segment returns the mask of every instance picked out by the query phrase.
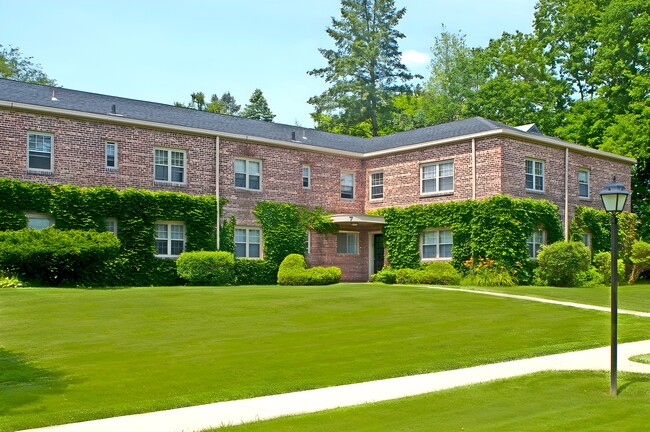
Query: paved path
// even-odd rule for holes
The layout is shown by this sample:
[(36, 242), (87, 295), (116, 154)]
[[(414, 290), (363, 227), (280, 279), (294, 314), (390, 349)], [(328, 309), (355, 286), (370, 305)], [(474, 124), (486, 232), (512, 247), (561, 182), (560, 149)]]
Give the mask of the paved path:
[[(585, 350), (478, 366), (467, 368), (318, 389), (196, 406), (149, 413), (102, 419), (30, 430), (34, 432), (111, 432), (115, 431), (168, 432), (195, 431), (203, 429), (318, 411), (400, 398), (428, 393), (460, 386), (508, 378), (549, 370), (610, 370), (610, 347)], [(631, 362), (628, 357), (650, 353), (650, 340), (622, 344), (618, 345), (618, 371), (650, 373), (650, 365)], [(583, 308), (609, 311), (605, 308), (566, 302), (560, 302), (529, 297), (470, 290), (462, 290), (477, 294), (485, 294), (526, 299)], [(650, 316), (646, 313), (626, 312), (642, 316)]]

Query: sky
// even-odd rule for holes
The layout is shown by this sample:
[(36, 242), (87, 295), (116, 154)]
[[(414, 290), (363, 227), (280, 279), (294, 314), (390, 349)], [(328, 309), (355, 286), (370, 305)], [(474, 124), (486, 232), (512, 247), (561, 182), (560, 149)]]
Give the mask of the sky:
[[(61, 86), (72, 89), (162, 103), (189, 102), (191, 93), (201, 91), (208, 96), (229, 91), (243, 108), (256, 88), (261, 89), (275, 117), (274, 122), (312, 127), (310, 97), (321, 93), (328, 87), (323, 78), (308, 75), (307, 71), (327, 65), (318, 48), (334, 49), (334, 41), (325, 33), (333, 18), (340, 18), (340, 0), (59, 0), (0, 0), (0, 45), (18, 48)], [(412, 73), (429, 76), (430, 47), (445, 25), (447, 31), (466, 35), (467, 44), (472, 47), (485, 46), (504, 32), (531, 32), (535, 0), (395, 0), (396, 6), (407, 10), (397, 29), (405, 35), (399, 42), (404, 62)]]

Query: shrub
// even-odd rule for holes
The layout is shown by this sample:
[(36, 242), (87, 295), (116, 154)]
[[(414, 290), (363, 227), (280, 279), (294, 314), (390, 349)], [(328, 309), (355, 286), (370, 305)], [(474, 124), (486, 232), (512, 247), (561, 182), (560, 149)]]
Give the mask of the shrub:
[(579, 279), (578, 274), (589, 270), (591, 258), (589, 249), (582, 242), (569, 242), (559, 241), (550, 245), (543, 246), (538, 256), (538, 264), (537, 275), (541, 283), (545, 285), (565, 287), (579, 286)]
[(396, 283), (396, 275), (395, 270), (388, 266), (386, 266), (372, 276), (373, 281), (388, 284), (392, 284)]
[(277, 282), (278, 266), (276, 263), (266, 260), (240, 258), (235, 260), (235, 279), (237, 285), (275, 285)]
[[(462, 285), (475, 286), (513, 286), (517, 285), (517, 281), (509, 271), (502, 265), (489, 258), (481, 258), (475, 262), (473, 258), (463, 263), (471, 271), (462, 281)], [(516, 274), (516, 269), (512, 271)]]
[(636, 282), (642, 273), (650, 268), (650, 244), (643, 241), (637, 241), (632, 245), (631, 260), (633, 264), (633, 268), (629, 279), (629, 283), (632, 284)]
[(278, 283), (282, 285), (325, 285), (339, 283), (341, 276), (341, 270), (336, 267), (315, 267), (308, 269), (303, 255), (295, 254), (290, 254), (284, 259), (280, 265), (277, 276)]
[(15, 277), (0, 277), (0, 289), (5, 288), (18, 288), (23, 286), (22, 282)]
[(20, 276), (27, 280), (34, 280), (43, 285), (56, 286), (63, 284), (73, 284), (100, 271), (105, 262), (118, 256), (120, 243), (112, 233), (74, 230), (61, 231), (53, 228), (43, 230), (25, 229), (17, 231), (0, 232), (0, 267), (11, 274)]
[(395, 271), (395, 282), (399, 284), (427, 284), (450, 285), (455, 285), (460, 284), (461, 276), (451, 263), (447, 262), (429, 262), (431, 263), (422, 264), (420, 269), (408, 269), (410, 268), (399, 269)]
[(187, 281), (191, 285), (204, 285), (213, 286), (230, 285), (235, 282), (235, 274), (234, 272), (235, 262), (233, 254), (229, 252), (218, 252), (199, 251), (195, 252), (182, 252), (176, 261), (176, 265), (178, 276)]
[[(601, 275), (603, 280), (600, 282), (608, 286), (611, 282), (611, 253), (606, 251), (604, 252), (600, 252), (594, 256), (593, 261), (593, 265)], [(618, 272), (618, 282), (625, 280), (625, 271), (623, 259), (618, 259), (618, 264), (617, 268)]]

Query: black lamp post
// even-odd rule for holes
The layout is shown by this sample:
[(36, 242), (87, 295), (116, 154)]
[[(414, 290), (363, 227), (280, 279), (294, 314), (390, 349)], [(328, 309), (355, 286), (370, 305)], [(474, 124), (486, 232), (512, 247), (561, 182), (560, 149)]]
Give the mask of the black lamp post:
[(611, 337), (611, 366), (610, 393), (613, 397), (617, 395), (617, 319), (618, 297), (617, 293), (618, 283), (617, 279), (618, 273), (618, 231), (617, 214), (622, 212), (629, 194), (622, 183), (617, 183), (614, 177), (614, 182), (604, 186), (600, 193), (604, 208), (611, 216), (612, 225), (611, 232)]

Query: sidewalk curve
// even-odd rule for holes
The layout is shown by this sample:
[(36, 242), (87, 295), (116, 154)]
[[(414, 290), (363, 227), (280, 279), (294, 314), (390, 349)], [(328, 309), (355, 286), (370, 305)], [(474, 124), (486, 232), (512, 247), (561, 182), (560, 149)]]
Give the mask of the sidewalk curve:
[[(418, 395), (465, 385), (473, 384), (549, 370), (610, 370), (610, 347), (602, 347), (593, 349), (504, 362), (453, 370), (303, 391), (209, 404), (163, 411), (109, 418), (28, 430), (32, 432), (110, 432), (116, 431), (169, 432), (192, 431), (306, 413)], [(636, 342), (619, 344), (618, 349), (619, 355), (618, 370), (631, 372), (650, 373), (650, 365), (631, 362), (628, 357), (650, 353), (650, 340)]]

